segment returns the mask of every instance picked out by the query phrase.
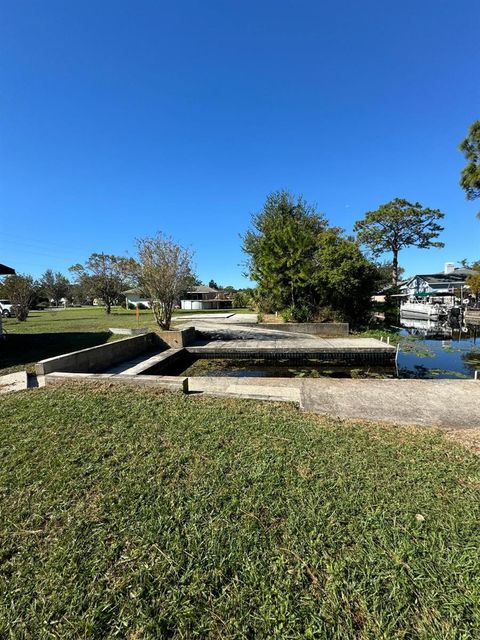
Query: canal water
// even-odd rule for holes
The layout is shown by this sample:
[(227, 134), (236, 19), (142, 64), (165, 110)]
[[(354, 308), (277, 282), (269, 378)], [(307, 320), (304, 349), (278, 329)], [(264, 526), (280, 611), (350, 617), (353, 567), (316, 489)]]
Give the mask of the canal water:
[[(319, 378), (323, 377), (344, 378), (403, 378), (426, 379), (473, 379), (476, 370), (480, 370), (480, 325), (465, 325), (456, 320), (443, 322), (427, 320), (410, 319), (400, 317), (399, 326), (390, 328), (391, 344), (400, 344), (396, 363), (389, 366), (378, 366), (368, 363), (351, 365), (309, 359), (301, 363), (284, 360), (266, 360), (261, 358), (248, 360), (226, 359), (198, 359), (193, 355), (186, 356), (172, 365), (168, 371), (161, 371), (170, 375), (221, 377), (260, 377)], [(158, 373), (154, 367), (147, 373), (154, 374)]]
[(400, 317), (400, 327), (394, 328), (400, 337), (400, 347), (397, 364), (398, 368), (398, 376), (402, 378), (451, 379), (470, 379), (474, 377), (475, 370), (480, 370), (480, 325), (466, 325), (457, 321), (449, 322), (443, 322), (428, 320), (416, 320)]
[(187, 376), (232, 377), (278, 377), (307, 378), (316, 377), (351, 378), (403, 378), (426, 379), (472, 379), (476, 370), (480, 370), (480, 325), (463, 325), (457, 322), (452, 323), (427, 320), (412, 320), (401, 317), (399, 326), (390, 328), (395, 333), (394, 342), (399, 342), (399, 351), (396, 365), (382, 367), (368, 364), (351, 366), (308, 360), (301, 364), (281, 360), (273, 362), (259, 359), (246, 360), (212, 359), (187, 360), (176, 365), (177, 369), (174, 373)]

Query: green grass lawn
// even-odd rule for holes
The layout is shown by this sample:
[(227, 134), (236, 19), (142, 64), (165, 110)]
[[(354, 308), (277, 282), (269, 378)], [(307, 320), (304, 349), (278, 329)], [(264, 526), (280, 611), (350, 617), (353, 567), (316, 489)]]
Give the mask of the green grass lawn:
[[(0, 344), (0, 375), (20, 370), (33, 371), (35, 362), (42, 359), (101, 344), (116, 339), (124, 338), (124, 336), (114, 336), (108, 332), (110, 327), (146, 327), (156, 331), (160, 330), (154, 319), (152, 311), (141, 309), (138, 321), (135, 311), (123, 309), (119, 307), (113, 308), (111, 315), (106, 314), (103, 308), (95, 307), (84, 307), (42, 311), (31, 311), (26, 322), (19, 323), (15, 318), (3, 319), (3, 325), (8, 338)], [(193, 312), (185, 311), (175, 313), (183, 319)], [(230, 310), (235, 313), (248, 312), (248, 310)]]
[(1, 396), (0, 450), (0, 638), (118, 638), (139, 639), (164, 638), (412, 639), (471, 639), (480, 637), (480, 465), (477, 456), (447, 441), (439, 431), (344, 423), (304, 414), (288, 405), (106, 388), (64, 387)]

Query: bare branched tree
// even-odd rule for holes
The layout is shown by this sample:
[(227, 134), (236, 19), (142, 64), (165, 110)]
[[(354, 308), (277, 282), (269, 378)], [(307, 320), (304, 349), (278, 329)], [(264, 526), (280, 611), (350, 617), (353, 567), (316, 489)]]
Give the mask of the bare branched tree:
[(157, 324), (164, 330), (169, 330), (174, 307), (181, 295), (190, 285), (194, 279), (192, 264), (193, 253), (180, 245), (170, 238), (159, 233), (155, 236), (142, 238), (137, 241), (139, 268), (138, 278), (140, 287), (150, 300)]
[(121, 294), (123, 288), (129, 285), (131, 281), (134, 268), (134, 261), (130, 258), (102, 253), (92, 253), (84, 265), (80, 264), (74, 265), (68, 269), (76, 277), (76, 283), (91, 295), (102, 300), (107, 314), (110, 314), (112, 305), (116, 303)]
[(18, 274), (8, 276), (5, 279), (2, 287), (12, 304), (14, 314), (19, 322), (26, 321), (32, 303), (35, 296), (36, 284), (31, 276)]

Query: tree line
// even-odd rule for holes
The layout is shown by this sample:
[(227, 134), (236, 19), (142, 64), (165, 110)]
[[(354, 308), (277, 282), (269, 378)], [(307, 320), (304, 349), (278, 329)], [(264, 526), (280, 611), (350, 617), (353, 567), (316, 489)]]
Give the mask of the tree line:
[[(369, 315), (373, 293), (383, 288), (390, 294), (395, 292), (403, 269), (399, 266), (399, 255), (402, 249), (412, 247), (425, 249), (445, 246), (438, 238), (443, 230), (441, 222), (445, 214), (438, 209), (426, 207), (399, 197), (365, 214), (354, 226), (355, 237), (348, 236), (339, 227), (331, 227), (314, 205), (285, 191), (278, 191), (269, 195), (261, 211), (252, 217), (251, 227), (243, 237), (243, 249), (247, 256), (247, 275), (258, 284), (255, 294), (259, 308), (267, 312), (280, 312), (286, 320), (306, 321), (316, 319), (347, 319), (354, 327), (363, 324)], [(460, 184), (469, 200), (480, 198), (480, 120), (472, 124), (460, 147), (468, 162), (461, 173)], [(480, 262), (474, 264), (475, 272), (467, 281), (473, 293), (478, 295), (480, 284)], [(389, 254), (390, 260), (379, 265), (378, 258)]]
[[(285, 320), (305, 321), (320, 320), (345, 320), (358, 327), (367, 321), (372, 307), (372, 296), (381, 288), (397, 285), (400, 272), (398, 257), (400, 250), (408, 245), (420, 247), (443, 246), (436, 239), (443, 228), (436, 222), (444, 216), (439, 210), (426, 208), (419, 204), (397, 199), (380, 207), (377, 211), (368, 212), (355, 225), (356, 237), (348, 236), (340, 227), (330, 226), (324, 215), (311, 203), (286, 191), (278, 191), (269, 195), (261, 211), (252, 217), (251, 227), (243, 237), (243, 249), (247, 256), (247, 275), (258, 284), (256, 294), (262, 311), (281, 313)], [(391, 252), (391, 262), (379, 264), (374, 260), (387, 252)]]
[[(139, 239), (136, 244), (137, 254), (135, 258), (102, 253), (93, 253), (83, 264), (78, 263), (70, 267), (71, 280), (61, 273), (49, 269), (36, 281), (31, 275), (18, 274), (7, 276), (0, 286), (0, 296), (11, 301), (17, 321), (25, 321), (32, 306), (39, 308), (58, 306), (62, 300), (72, 304), (92, 303), (97, 298), (104, 307), (107, 314), (111, 313), (112, 306), (118, 303), (126, 289), (137, 288), (148, 299), (158, 325), (163, 329), (169, 329), (175, 305), (189, 289), (201, 283), (194, 271), (192, 250), (182, 246), (160, 232), (155, 236)], [(222, 288), (233, 296), (233, 305), (243, 305), (252, 301), (245, 291), (237, 291), (230, 285)], [(209, 283), (210, 288), (221, 289), (213, 279)]]
[[(445, 215), (440, 211), (401, 199), (395, 199), (366, 214), (355, 225), (356, 237), (347, 235), (340, 227), (330, 226), (324, 215), (311, 203), (286, 191), (278, 191), (268, 195), (262, 209), (251, 217), (251, 227), (242, 238), (242, 248), (247, 257), (247, 276), (256, 283), (256, 287), (235, 292), (233, 302), (236, 307), (252, 307), (263, 313), (280, 313), (286, 321), (345, 320), (358, 327), (367, 322), (372, 306), (372, 296), (381, 289), (396, 287), (402, 270), (399, 264), (399, 251), (408, 246), (423, 248), (444, 246), (437, 238), (443, 229), (439, 223)], [(2, 295), (11, 299), (17, 320), (24, 321), (35, 298), (43, 295), (57, 307), (61, 299), (82, 302), (98, 297), (109, 314), (125, 289), (136, 287), (149, 299), (157, 324), (163, 329), (169, 329), (175, 305), (183, 293), (200, 282), (193, 269), (193, 252), (160, 233), (137, 241), (137, 254), (135, 258), (94, 252), (84, 263), (70, 266), (73, 282), (60, 273), (48, 269), (36, 283), (30, 276), (14, 275), (6, 277), (2, 286)], [(389, 251), (391, 255), (391, 261), (379, 263), (378, 258)], [(220, 286), (212, 279), (208, 285), (217, 290)]]
[(51, 301), (56, 307), (63, 298), (80, 304), (99, 299), (109, 314), (113, 305), (117, 302), (127, 288), (138, 287), (150, 301), (155, 318), (161, 328), (168, 330), (175, 304), (183, 292), (199, 282), (194, 272), (192, 260), (193, 254), (191, 250), (183, 247), (170, 238), (159, 233), (155, 236), (143, 238), (137, 241), (137, 258), (101, 253), (92, 253), (85, 263), (72, 265), (69, 269), (72, 276), (72, 282), (61, 273), (47, 270), (37, 282), (30, 275), (18, 274), (7, 276), (1, 285), (0, 294), (11, 301), (14, 313), (18, 321), (25, 321), (35, 300), (43, 297), (45, 306), (49, 306)]

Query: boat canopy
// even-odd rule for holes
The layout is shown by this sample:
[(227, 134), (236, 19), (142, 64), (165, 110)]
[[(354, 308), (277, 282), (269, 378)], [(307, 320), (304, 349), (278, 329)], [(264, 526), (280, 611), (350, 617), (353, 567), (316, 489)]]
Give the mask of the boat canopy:
[(416, 298), (417, 297), (422, 297), (420, 298), (427, 297), (446, 297), (454, 295), (453, 293), (441, 292), (419, 292), (414, 294)]

